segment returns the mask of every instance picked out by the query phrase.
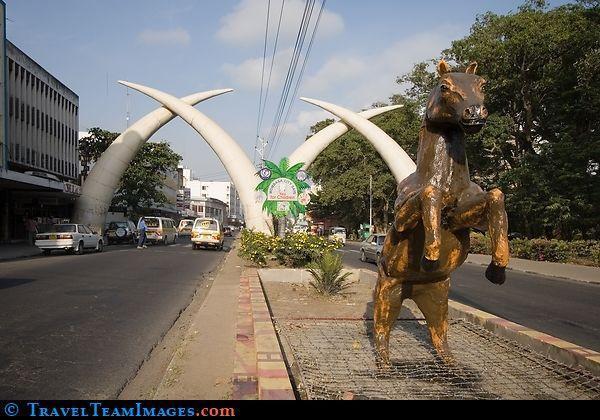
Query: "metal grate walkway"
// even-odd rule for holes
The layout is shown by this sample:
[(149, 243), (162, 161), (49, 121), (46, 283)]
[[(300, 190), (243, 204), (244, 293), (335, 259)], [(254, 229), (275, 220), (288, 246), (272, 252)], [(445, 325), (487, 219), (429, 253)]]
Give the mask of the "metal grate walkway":
[(586, 372), (572, 369), (548, 359), (516, 343), (497, 336), (482, 328), (466, 321), (456, 320), (451, 323), (449, 341), (456, 360), (455, 365), (447, 365), (433, 353), (426, 327), (417, 321), (399, 321), (390, 340), (392, 367), (377, 369), (371, 338), (372, 322), (331, 320), (325, 321), (293, 320), (281, 320), (277, 324), (284, 347), (293, 353), (294, 370), (295, 382), (301, 394), (308, 399), (489, 399), (600, 399), (600, 379)]

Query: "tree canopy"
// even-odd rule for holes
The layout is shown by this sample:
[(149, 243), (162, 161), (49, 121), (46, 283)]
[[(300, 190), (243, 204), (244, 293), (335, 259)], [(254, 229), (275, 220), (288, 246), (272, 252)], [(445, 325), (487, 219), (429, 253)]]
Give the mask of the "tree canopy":
[[(126, 171), (115, 194), (112, 204), (120, 207), (133, 208), (137, 213), (141, 209), (166, 203), (167, 199), (161, 190), (167, 172), (177, 170), (182, 157), (173, 151), (167, 142), (149, 142), (144, 144)], [(97, 128), (91, 128), (89, 136), (80, 140), (79, 149), (82, 164), (84, 168), (84, 176), (87, 176), (87, 167), (97, 161), (104, 152), (120, 134), (111, 132)]]
[[(600, 8), (598, 0), (582, 0), (552, 9), (542, 0), (529, 0), (514, 13), (503, 15), (487, 13), (477, 18), (468, 36), (454, 42), (440, 55), (462, 69), (472, 61), (479, 62), (479, 73), (488, 80), (486, 104), (491, 114), (487, 126), (481, 133), (467, 139), (467, 152), (473, 180), (486, 189), (498, 187), (505, 191), (511, 230), (532, 237), (544, 236), (565, 239), (576, 237), (596, 238), (600, 237), (600, 185), (598, 176), (600, 160), (600, 73), (597, 68), (600, 61)], [(368, 179), (371, 174), (375, 176), (378, 223), (384, 224), (392, 211), (389, 205), (395, 198), (395, 186), (388, 169), (362, 136), (353, 131), (331, 146), (313, 165), (311, 172), (324, 188), (314, 208), (319, 216), (325, 213), (339, 216), (352, 228), (368, 219)], [(423, 108), (428, 95), (437, 80), (433, 64), (438, 58), (415, 65), (412, 72), (396, 79), (406, 90), (392, 97), (390, 102), (406, 104), (405, 108), (374, 120), (414, 158)], [(320, 129), (326, 123), (320, 122), (312, 130)]]

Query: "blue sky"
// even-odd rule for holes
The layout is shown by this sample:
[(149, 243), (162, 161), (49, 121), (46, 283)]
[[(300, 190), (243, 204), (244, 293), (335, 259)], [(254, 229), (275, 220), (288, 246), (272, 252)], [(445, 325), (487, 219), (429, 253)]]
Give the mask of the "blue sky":
[[(131, 92), (128, 100), (126, 89), (115, 82), (121, 79), (148, 85), (179, 96), (220, 88), (234, 88), (234, 92), (199, 105), (198, 109), (214, 119), (252, 155), (255, 142), (267, 0), (7, 0), (8, 38), (80, 96), (80, 127), (82, 131), (96, 126), (115, 131), (125, 130), (128, 107), (133, 122), (158, 106), (154, 101), (136, 92)], [(395, 77), (409, 71), (415, 63), (438, 55), (451, 41), (467, 34), (477, 14), (490, 10), (503, 13), (516, 9), (523, 2), (514, 0), (424, 0), (419, 2), (391, 0), (328, 0), (299, 94), (336, 103), (355, 110), (362, 109), (377, 101), (385, 100), (401, 88), (395, 84)], [(212, 151), (187, 124), (178, 119), (158, 132), (152, 140), (167, 140), (184, 158), (184, 163), (205, 180), (222, 180), (228, 177)], [(303, 8), (303, 0), (286, 0), (283, 18), (282, 33), (274, 68), (272, 85), (261, 133), (266, 136), (272, 123)], [(276, 160), (288, 154), (301, 144), (312, 124), (329, 115), (295, 98), (293, 111), (278, 147), (271, 157)], [(278, 18), (282, 0), (271, 0), (271, 37)], [(554, 0), (551, 5), (563, 4), (564, 0)]]

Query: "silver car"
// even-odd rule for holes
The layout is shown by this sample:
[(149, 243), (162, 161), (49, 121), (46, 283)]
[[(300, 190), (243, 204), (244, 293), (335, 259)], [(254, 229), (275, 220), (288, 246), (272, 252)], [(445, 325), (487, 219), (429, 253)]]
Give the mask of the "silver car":
[(360, 257), (361, 261), (364, 262), (372, 261), (378, 263), (380, 259), (383, 247), (385, 241), (386, 235), (382, 234), (376, 234), (371, 236), (361, 244)]

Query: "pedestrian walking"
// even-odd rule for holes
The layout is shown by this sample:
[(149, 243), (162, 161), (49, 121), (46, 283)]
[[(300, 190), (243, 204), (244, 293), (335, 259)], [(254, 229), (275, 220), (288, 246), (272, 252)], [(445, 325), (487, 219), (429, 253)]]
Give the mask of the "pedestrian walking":
[(37, 222), (27, 214), (26, 214), (24, 218), (25, 229), (27, 234), (27, 241), (29, 245), (34, 246), (37, 232)]
[(138, 249), (145, 249), (147, 248), (146, 244), (147, 236), (147, 226), (145, 222), (145, 218), (143, 216), (139, 221), (138, 225), (139, 237), (138, 245)]

